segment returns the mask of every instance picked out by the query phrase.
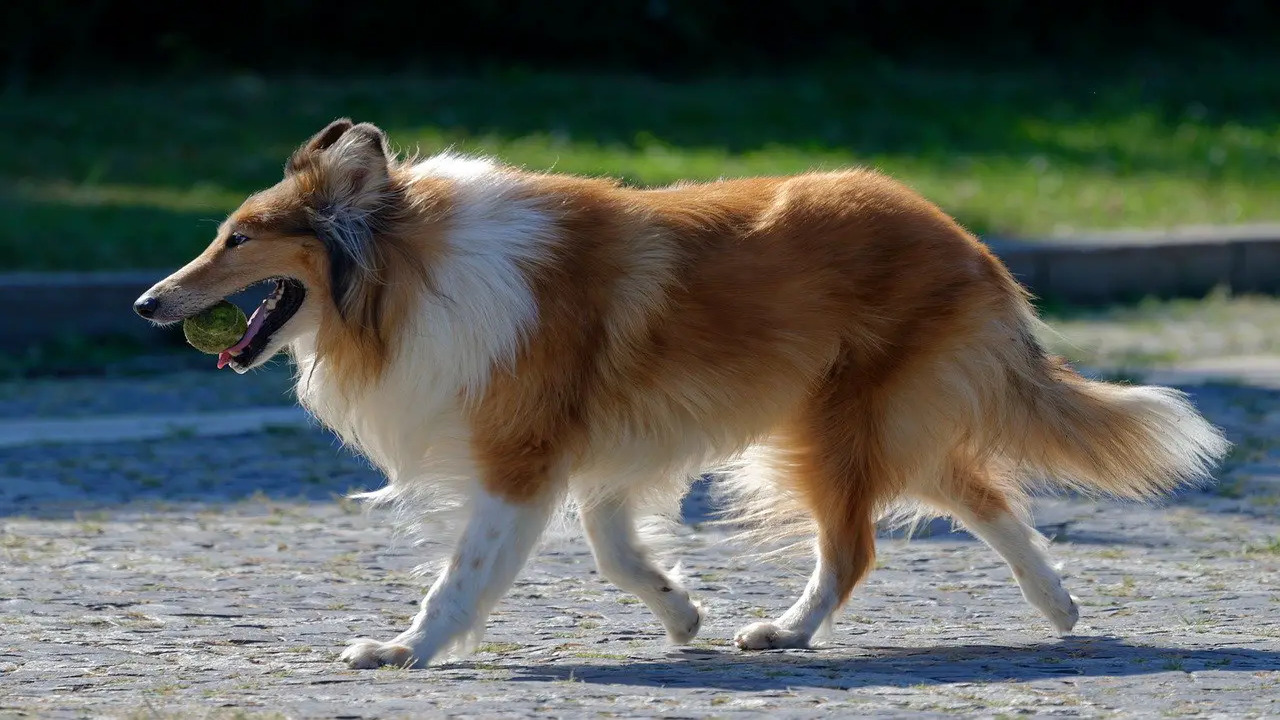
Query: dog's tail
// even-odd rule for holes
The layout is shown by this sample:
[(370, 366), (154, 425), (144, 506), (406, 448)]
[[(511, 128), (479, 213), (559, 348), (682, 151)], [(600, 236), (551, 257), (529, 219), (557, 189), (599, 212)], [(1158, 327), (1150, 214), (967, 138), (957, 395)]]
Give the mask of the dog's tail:
[[(1004, 455), (1023, 470), (1023, 475), (1036, 475), (1051, 484), (1089, 493), (1136, 499), (1155, 498), (1184, 485), (1209, 478), (1214, 465), (1228, 452), (1231, 443), (1193, 407), (1185, 393), (1168, 387), (1122, 385), (1085, 379), (1059, 358), (1047, 355), (1032, 340), (1029, 350), (1011, 365), (997, 415), (1000, 421)], [(1028, 312), (1030, 325), (1039, 323)]]

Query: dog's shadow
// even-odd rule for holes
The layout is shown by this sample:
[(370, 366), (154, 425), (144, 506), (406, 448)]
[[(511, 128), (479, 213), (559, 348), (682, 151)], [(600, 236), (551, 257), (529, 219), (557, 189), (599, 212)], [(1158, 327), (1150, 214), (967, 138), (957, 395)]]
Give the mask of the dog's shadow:
[(1027, 681), (1065, 677), (1117, 677), (1179, 671), (1188, 672), (1207, 670), (1251, 672), (1280, 670), (1280, 652), (1243, 648), (1190, 649), (1133, 645), (1112, 637), (1068, 638), (1059, 641), (1020, 646), (1006, 646), (983, 644), (922, 647), (861, 647), (857, 657), (848, 657), (851, 648), (841, 647), (803, 651), (777, 651), (748, 654), (728, 649), (674, 649), (666, 660), (634, 659), (620, 664), (560, 663), (509, 666), (516, 681), (570, 681), (606, 685), (716, 688), (725, 690), (756, 691), (804, 687), (847, 689), (1000, 681)]

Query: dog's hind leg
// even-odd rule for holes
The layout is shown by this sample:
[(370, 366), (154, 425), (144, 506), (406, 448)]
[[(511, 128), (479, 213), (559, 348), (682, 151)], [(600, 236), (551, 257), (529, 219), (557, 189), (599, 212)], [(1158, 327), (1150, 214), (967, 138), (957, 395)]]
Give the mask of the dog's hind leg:
[(594, 501), (581, 509), (582, 523), (601, 574), (621, 589), (639, 597), (662, 622), (671, 641), (677, 644), (687, 643), (698, 634), (703, 617), (702, 610), (677, 579), (657, 566), (637, 536), (630, 505), (625, 499)]
[(800, 598), (781, 616), (773, 622), (757, 622), (744, 627), (736, 633), (734, 640), (739, 649), (750, 650), (808, 647), (814, 635), (849, 596), (853, 588), (874, 564), (874, 521), (869, 518), (834, 533), (820, 533), (817, 544), (816, 566)]
[(830, 377), (830, 384), (814, 395), (796, 420), (775, 436), (780, 456), (784, 457), (789, 476), (777, 480), (792, 486), (817, 524), (816, 566), (799, 600), (774, 622), (753, 623), (741, 629), (735, 636), (735, 645), (744, 650), (807, 647), (813, 636), (844, 602), (858, 582), (873, 568), (875, 555), (875, 520), (880, 496), (887, 491), (888, 478), (877, 432), (875, 410), (858, 392), (848, 390), (858, 380), (847, 373)]
[(994, 550), (1006, 561), (1019, 585), (1026, 600), (1046, 617), (1059, 633), (1068, 633), (1078, 621), (1079, 613), (1075, 600), (1064, 587), (1059, 574), (1051, 565), (1044, 549), (1046, 542), (1041, 534), (1021, 519), (1020, 514), (1010, 499), (980, 473), (960, 473), (938, 490), (920, 497), (928, 503), (949, 514), (970, 532)]
[(366, 639), (355, 640), (340, 656), (352, 668), (375, 668), (383, 665), (422, 667), (448, 649), (478, 639), (490, 610), (510, 586), (545, 528), (554, 504), (550, 497), (518, 503), (478, 490), (466, 525), (449, 564), (430, 589), (408, 629), (389, 642)]

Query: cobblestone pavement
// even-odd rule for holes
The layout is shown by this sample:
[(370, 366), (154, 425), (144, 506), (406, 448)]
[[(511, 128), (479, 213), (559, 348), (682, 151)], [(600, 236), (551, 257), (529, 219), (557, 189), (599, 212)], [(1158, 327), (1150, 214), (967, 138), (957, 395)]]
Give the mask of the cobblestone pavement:
[[(106, 443), (0, 444), (0, 717), (488, 717), (998, 716), (1280, 716), (1280, 392), (1245, 382), (1192, 387), (1197, 403), (1239, 443), (1217, 485), (1153, 506), (1044, 498), (1036, 517), (1083, 608), (1076, 634), (1061, 640), (1022, 599), (1003, 562), (983, 545), (937, 522), (911, 541), (884, 535), (877, 569), (852, 598), (825, 644), (814, 650), (743, 654), (729, 645), (736, 627), (783, 610), (803, 586), (808, 567), (780, 567), (750, 560), (706, 526), (707, 502), (699, 487), (687, 502), (679, 556), (692, 589), (710, 608), (701, 636), (690, 648), (669, 648), (648, 610), (597, 577), (584, 541), (570, 528), (553, 534), (491, 618), (485, 642), (472, 656), (425, 670), (347, 671), (336, 656), (353, 636), (391, 637), (407, 624), (428, 582), (412, 572), (427, 550), (393, 537), (385, 513), (370, 514), (341, 497), (351, 490), (378, 486), (378, 476), (319, 429), (270, 424), (251, 434), (211, 438), (185, 428), (168, 437)], [(215, 380), (160, 377), (135, 385), (124, 379), (0, 388), (0, 418), (93, 415), (83, 404), (103, 392), (132, 394), (131, 411), (226, 410), (230, 392), (242, 402), (288, 403), (281, 385), (220, 391), (229, 374)]]

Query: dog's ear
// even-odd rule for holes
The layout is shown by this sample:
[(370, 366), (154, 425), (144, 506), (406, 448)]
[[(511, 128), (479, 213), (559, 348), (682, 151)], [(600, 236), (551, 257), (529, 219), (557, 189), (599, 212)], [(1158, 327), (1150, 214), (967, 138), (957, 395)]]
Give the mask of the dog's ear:
[(297, 173), (302, 170), (308, 160), (317, 153), (324, 151), (331, 147), (347, 132), (353, 128), (354, 124), (349, 118), (340, 118), (333, 121), (313, 136), (296, 151), (291, 156), (285, 170), (287, 174)]
[(311, 152), (323, 151), (334, 145), (345, 133), (353, 128), (354, 124), (350, 118), (340, 118), (331, 122), (323, 129), (314, 135), (304, 146), (305, 150)]
[(368, 123), (361, 123), (344, 130), (331, 145), (317, 151), (305, 161), (310, 166), (303, 172), (312, 180), (310, 198), (310, 223), (315, 234), (325, 245), (329, 255), (332, 287), (335, 302), (345, 317), (352, 317), (369, 284), (378, 282), (382, 269), (382, 259), (374, 240), (386, 221), (386, 215), (390, 206), (392, 157), (386, 134), (380, 128)]
[(362, 146), (367, 151), (381, 155), (385, 159), (389, 159), (391, 153), (386, 133), (380, 128), (370, 123), (363, 122), (349, 128), (349, 138), (354, 146)]
[(378, 127), (369, 123), (361, 123), (352, 127), (327, 151), (337, 156), (333, 170), (347, 173), (346, 181), (348, 186), (353, 192), (370, 191), (381, 188), (388, 179), (391, 154), (386, 134)]

